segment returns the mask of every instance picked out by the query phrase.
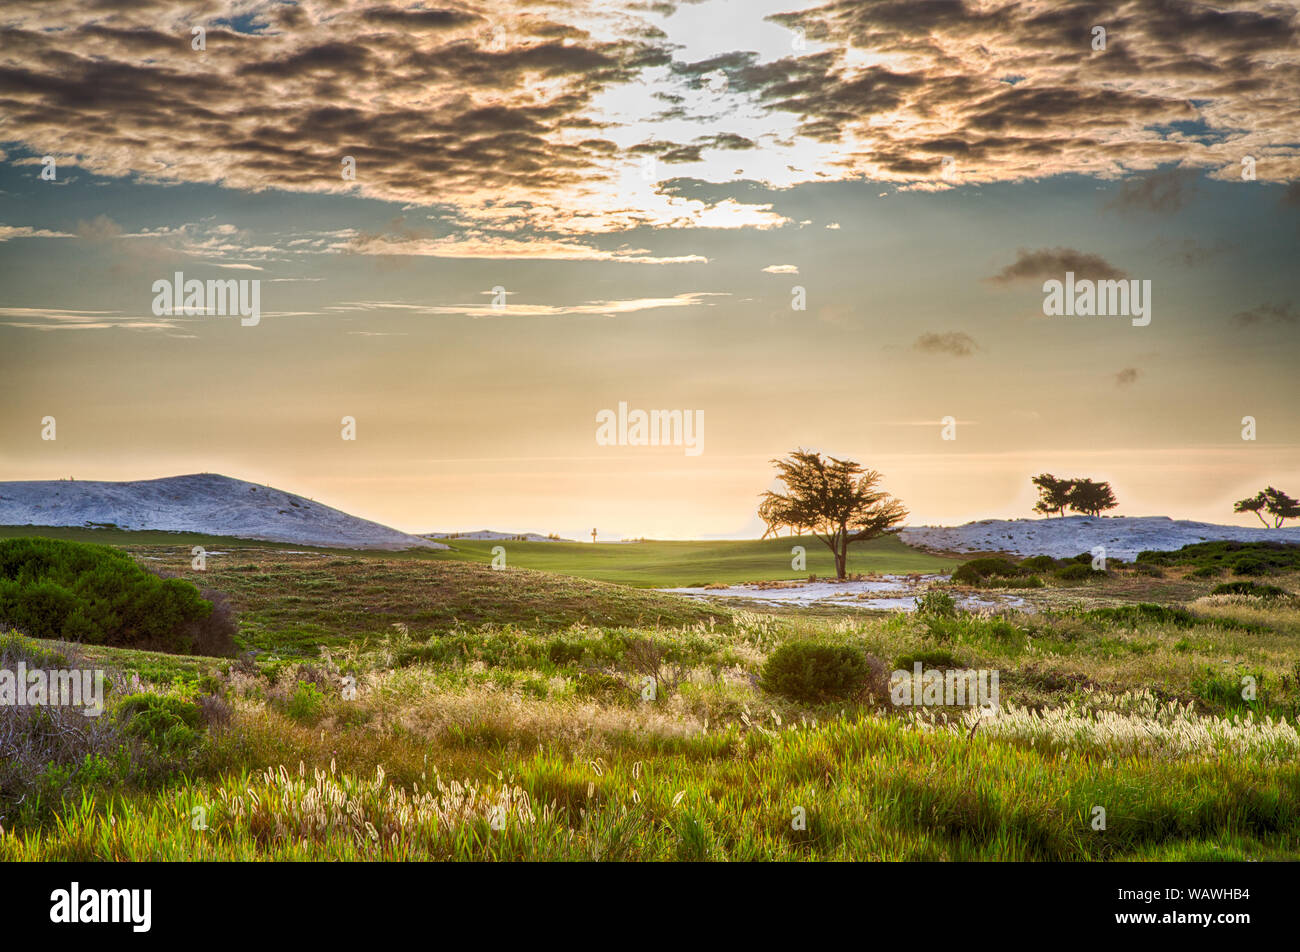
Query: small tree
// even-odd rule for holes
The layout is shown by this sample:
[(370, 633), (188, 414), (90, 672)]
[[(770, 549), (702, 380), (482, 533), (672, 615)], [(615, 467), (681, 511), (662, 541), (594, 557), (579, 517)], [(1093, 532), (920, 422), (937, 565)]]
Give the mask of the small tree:
[(1034, 507), (1034, 511), (1049, 516), (1054, 513), (1063, 516), (1066, 508), (1070, 503), (1070, 494), (1074, 486), (1074, 480), (1058, 478), (1050, 474), (1045, 473), (1031, 478), (1031, 482), (1038, 487), (1040, 498)]
[(1267, 498), (1262, 491), (1253, 496), (1236, 502), (1233, 508), (1236, 513), (1250, 512), (1255, 514), (1262, 524), (1267, 528), (1268, 524), (1261, 514), (1267, 504)]
[(762, 496), (759, 513), (767, 527), (763, 539), (786, 526), (799, 533), (809, 531), (830, 548), (834, 556), (837, 580), (847, 576), (847, 553), (849, 544), (886, 534), (908, 515), (900, 501), (876, 489), (882, 475), (873, 470), (865, 470), (857, 462), (829, 457), (825, 459), (818, 453), (797, 449), (786, 459), (775, 459), (771, 461), (778, 469), (778, 479), (785, 485), (786, 493), (767, 491)]
[(1269, 527), (1268, 523), (1260, 513), (1265, 511), (1274, 519), (1272, 528), (1281, 528), (1286, 519), (1300, 518), (1300, 501), (1273, 487), (1269, 486), (1254, 496), (1234, 503), (1234, 512), (1253, 512), (1265, 527)]
[(1118, 504), (1109, 482), (1095, 482), (1087, 478), (1074, 481), (1069, 493), (1069, 505), (1072, 510), (1087, 515), (1097, 516), (1104, 510), (1115, 508)]

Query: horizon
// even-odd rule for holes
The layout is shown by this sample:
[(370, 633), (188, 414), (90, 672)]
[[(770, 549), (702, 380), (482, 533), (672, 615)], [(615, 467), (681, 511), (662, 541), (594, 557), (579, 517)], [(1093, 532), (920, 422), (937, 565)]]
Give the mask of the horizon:
[[(243, 478), (237, 475), (211, 471), (197, 471), (167, 476), (156, 476), (137, 479), (109, 480), (65, 476), (47, 480), (13, 480), (23, 482), (49, 482), (122, 483), (155, 481), (196, 476), (216, 476), (256, 484), (295, 495), (359, 518), (367, 519), (411, 535), (424, 536), (441, 535), (448, 536), (487, 532), (515, 534), (557, 535), (559, 541), (588, 544), (584, 533), (544, 528), (502, 528), (495, 524), (445, 529), (428, 529), (410, 528), (376, 519), (319, 497), (300, 492), (293, 487)], [(986, 516), (949, 523), (919, 522), (908, 517), (896, 529), (935, 527), (954, 527), (982, 521), (1054, 521), (1064, 518), (1155, 518), (1277, 531), (1273, 528), (1246, 521), (1247, 513), (1232, 513), (1237, 518), (1230, 520), (1198, 519), (1166, 513), (1140, 513), (1109, 511), (1096, 516), (1072, 512), (1063, 516), (1030, 514), (1026, 515)], [(687, 536), (674, 537), (599, 533), (596, 542), (679, 541), (750, 541), (761, 538), (762, 522), (755, 517), (758, 527), (753, 534), (740, 533), (727, 535)], [(800, 538), (814, 533), (801, 533)]]
[[(235, 17), (194, 17), (162, 0), (108, 13), (64, 1), (11, 7), (0, 92), (0, 479), (142, 479), (195, 471), (237, 473), (410, 533), (511, 524), (578, 538), (755, 538), (759, 495), (774, 484), (770, 461), (802, 446), (875, 468), (917, 526), (1030, 516), (1040, 471), (1110, 481), (1124, 513), (1250, 526), (1231, 504), (1269, 485), (1300, 491), (1294, 345), (1300, 340), (1300, 117), (1300, 11), (1254, 1), (1210, 14), (1182, 3), (1147, 11), (1076, 4), (969, 8), (944, 4), (695, 3), (675, 4), (464, 2), (448, 13), (404, 5), (249, 2)], [(638, 444), (632, 414), (670, 407), (696, 428), (666, 447)]]

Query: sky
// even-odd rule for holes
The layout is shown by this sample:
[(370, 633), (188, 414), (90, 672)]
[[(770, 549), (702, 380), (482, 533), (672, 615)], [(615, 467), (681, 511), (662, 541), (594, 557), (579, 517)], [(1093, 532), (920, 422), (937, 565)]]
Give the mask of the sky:
[[(495, 529), (605, 538), (739, 538), (759, 535), (758, 495), (774, 486), (772, 460), (800, 446), (863, 462), (909, 508), (911, 525), (1031, 516), (1038, 472), (1110, 480), (1124, 514), (1251, 525), (1231, 504), (1270, 484), (1300, 496), (1300, 383), (1300, 6), (1293, 2), (837, 2), (356, 2), (120, 3), (8, 0), (0, 10), (0, 479), (121, 480), (211, 471), (275, 486), (408, 531)], [(1148, 316), (1045, 314), (1045, 281), (1135, 281), (1149, 289)], [(598, 439), (598, 413), (679, 409), (704, 424), (696, 448)], [(155, 283), (258, 281), (258, 318), (161, 309)]]

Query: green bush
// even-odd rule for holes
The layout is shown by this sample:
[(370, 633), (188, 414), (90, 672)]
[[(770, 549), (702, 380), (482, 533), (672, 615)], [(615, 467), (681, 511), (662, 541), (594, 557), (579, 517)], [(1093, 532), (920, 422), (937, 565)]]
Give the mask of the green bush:
[(906, 653), (898, 658), (896, 664), (897, 669), (910, 670), (915, 663), (921, 663), (923, 668), (962, 668), (963, 664), (955, 655), (948, 651), (941, 649), (923, 649)]
[(1003, 558), (985, 557), (972, 560), (963, 564), (956, 569), (952, 576), (952, 581), (960, 584), (973, 585), (980, 585), (987, 579), (991, 577), (1015, 577), (1021, 572), (1013, 562)]
[(1219, 584), (1212, 589), (1211, 594), (1216, 595), (1224, 594), (1253, 596), (1264, 598), (1276, 598), (1285, 597), (1288, 593), (1279, 587), (1271, 585), (1264, 585), (1251, 581), (1239, 581)]
[(942, 617), (955, 617), (958, 613), (957, 606), (951, 595), (938, 589), (930, 589), (916, 599), (915, 606), (915, 612), (918, 617), (930, 615)]
[(1029, 557), (1023, 560), (1019, 564), (1020, 569), (1024, 571), (1037, 572), (1042, 572), (1051, 570), (1056, 568), (1058, 564), (1057, 560), (1049, 556), (1043, 555)]
[(808, 641), (790, 641), (779, 646), (769, 657), (763, 669), (762, 686), (765, 690), (800, 701), (815, 702), (850, 697), (866, 689), (873, 670), (870, 660), (862, 650), (849, 645), (830, 645)]
[(139, 693), (127, 696), (118, 707), (118, 718), (125, 722), (127, 733), (142, 739), (161, 751), (168, 753), (178, 753), (193, 747), (198, 742), (198, 731), (202, 718), (200, 708), (195, 701), (177, 696), (148, 693)]
[(1163, 566), (1187, 565), (1198, 569), (1192, 574), (1203, 577), (1212, 573), (1199, 571), (1211, 569), (1217, 572), (1232, 570), (1241, 575), (1263, 574), (1300, 570), (1300, 544), (1271, 541), (1257, 542), (1215, 541), (1188, 545), (1174, 552), (1146, 551), (1139, 554), (1138, 561)]
[(234, 621), (224, 610), (214, 613), (214, 606), (192, 583), (179, 579), (165, 579), (144, 570), (126, 554), (112, 547), (40, 538), (18, 538), (0, 541), (0, 619), (33, 637), (176, 652), (229, 653), (233, 648)]
[(290, 718), (300, 723), (310, 725), (317, 723), (323, 714), (325, 699), (323, 692), (313, 683), (306, 681), (298, 681), (295, 689), (288, 702), (286, 712)]
[(1106, 572), (1092, 569), (1090, 564), (1075, 562), (1055, 571), (1054, 577), (1062, 581), (1072, 581), (1089, 580), (1094, 578), (1105, 577)]

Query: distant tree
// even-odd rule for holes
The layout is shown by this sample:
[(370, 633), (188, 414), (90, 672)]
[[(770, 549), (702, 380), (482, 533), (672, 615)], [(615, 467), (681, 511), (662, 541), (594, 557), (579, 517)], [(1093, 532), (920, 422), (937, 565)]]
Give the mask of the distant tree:
[(1054, 513), (1064, 516), (1065, 510), (1070, 502), (1070, 494), (1074, 485), (1074, 480), (1058, 478), (1050, 474), (1045, 473), (1031, 478), (1031, 482), (1038, 488), (1041, 497), (1034, 507), (1034, 511), (1049, 516)]
[(1254, 496), (1234, 503), (1234, 512), (1253, 512), (1267, 528), (1269, 524), (1260, 513), (1265, 510), (1273, 519), (1273, 528), (1281, 528), (1286, 519), (1300, 518), (1300, 501), (1273, 487), (1269, 486)]
[(778, 470), (778, 479), (785, 485), (786, 493), (764, 492), (758, 511), (767, 527), (763, 539), (786, 526), (799, 533), (807, 531), (817, 536), (833, 552), (837, 579), (846, 579), (848, 545), (887, 533), (907, 516), (907, 511), (901, 502), (876, 488), (882, 476), (874, 470), (865, 470), (857, 462), (822, 456), (818, 453), (797, 449), (788, 458), (771, 460)]
[(1249, 512), (1254, 513), (1264, 526), (1268, 528), (1268, 523), (1260, 513), (1267, 507), (1267, 498), (1262, 490), (1254, 496), (1235, 502), (1233, 508), (1235, 512), (1240, 513)]
[(1115, 508), (1118, 504), (1109, 482), (1095, 482), (1087, 478), (1074, 480), (1068, 496), (1068, 504), (1073, 511), (1097, 517), (1104, 510)]

